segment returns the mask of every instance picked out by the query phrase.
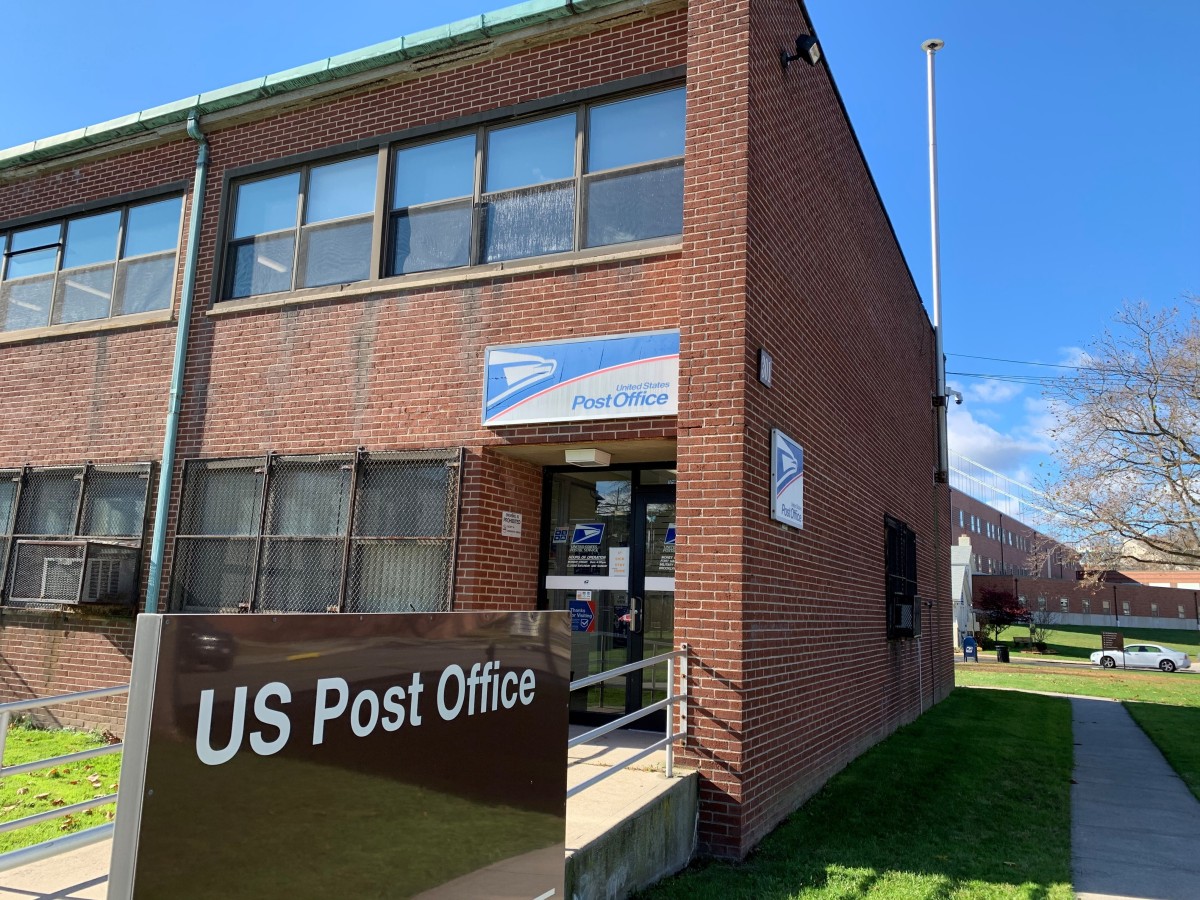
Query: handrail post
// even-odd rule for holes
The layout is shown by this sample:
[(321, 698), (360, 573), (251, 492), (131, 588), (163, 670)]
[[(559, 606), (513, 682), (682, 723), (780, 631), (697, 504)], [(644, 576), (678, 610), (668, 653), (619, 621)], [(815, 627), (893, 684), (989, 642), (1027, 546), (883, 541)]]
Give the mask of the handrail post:
[(7, 710), (0, 712), (0, 773), (3, 773), (3, 762), (6, 745), (7, 737), (10, 725), (11, 715)]
[[(665, 711), (666, 715), (665, 734), (667, 741), (665, 750), (666, 762), (665, 774), (668, 779), (673, 778), (673, 757), (674, 717), (675, 712), (673, 703), (669, 703)], [(677, 696), (674, 677), (675, 673), (674, 659), (667, 659), (666, 668), (669, 699), (674, 700)]]

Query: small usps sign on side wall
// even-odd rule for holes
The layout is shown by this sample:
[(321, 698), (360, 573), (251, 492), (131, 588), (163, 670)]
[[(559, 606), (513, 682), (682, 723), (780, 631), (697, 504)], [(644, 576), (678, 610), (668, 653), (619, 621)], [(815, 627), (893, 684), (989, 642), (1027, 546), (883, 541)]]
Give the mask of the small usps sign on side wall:
[(772, 431), (771, 452), (771, 516), (774, 520), (802, 529), (803, 517), (804, 451), (800, 445), (777, 428)]

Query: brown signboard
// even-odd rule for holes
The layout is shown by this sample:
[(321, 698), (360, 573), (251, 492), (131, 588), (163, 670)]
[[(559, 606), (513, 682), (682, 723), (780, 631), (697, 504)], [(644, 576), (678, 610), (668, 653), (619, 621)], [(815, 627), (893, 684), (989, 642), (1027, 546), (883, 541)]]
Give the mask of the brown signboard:
[(567, 613), (477, 613), (337, 615), (146, 615), (139, 617), (109, 897), (170, 898), (490, 897), (561, 898), (563, 889), (570, 625)]
[(1118, 632), (1101, 632), (1102, 650), (1124, 650), (1123, 634)]

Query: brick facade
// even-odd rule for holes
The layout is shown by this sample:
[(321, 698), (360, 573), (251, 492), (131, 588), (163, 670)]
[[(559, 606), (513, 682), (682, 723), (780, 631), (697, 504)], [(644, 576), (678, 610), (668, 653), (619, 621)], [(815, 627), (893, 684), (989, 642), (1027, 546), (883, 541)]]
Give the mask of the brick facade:
[[(738, 858), (853, 757), (945, 696), (953, 681), (950, 647), (937, 639), (949, 617), (948, 491), (934, 484), (933, 333), (826, 67), (779, 69), (778, 50), (812, 27), (792, 0), (623, 4), (582, 21), (535, 29), (503, 53), (459, 58), (360, 85), (201, 122), (211, 148), (178, 450), (168, 521), (168, 549), (179, 507), (182, 461), (189, 458), (443, 448), (464, 448), (455, 578), (456, 609), (533, 609), (538, 603), (544, 447), (611, 445), (633, 461), (676, 462), (679, 529), (674, 639), (692, 648), (689, 759), (702, 773), (701, 844), (709, 854)], [(391, 280), (270, 302), (213, 302), (231, 177), (254, 167), (589, 90), (674, 73), (687, 84), (684, 227), (679, 245), (478, 274)], [(159, 459), (175, 328), (165, 321), (124, 328), (0, 343), (0, 385), (17, 411), (0, 424), (0, 467)], [(479, 425), (484, 346), (678, 328), (681, 392), (679, 416), (493, 428)], [(127, 679), (132, 620), (5, 610), (0, 632), (7, 696), (72, 690)], [(149, 145), (68, 159), (0, 178), (0, 223), (189, 180), (196, 146), (176, 128)], [(925, 640), (885, 640), (884, 515), (905, 521), (917, 535), (919, 592), (924, 605)], [(793, 530), (769, 517), (771, 429), (783, 429), (805, 448), (805, 528)], [(497, 538), (503, 512), (522, 515), (522, 538)], [(775, 358), (771, 388), (756, 379), (759, 349)], [(108, 706), (76, 718), (109, 725)]]
[(1046, 608), (1065, 624), (1084, 624), (1110, 626), (1178, 628), (1192, 630), (1200, 628), (1200, 590), (1174, 587), (1154, 587), (1124, 578), (1120, 573), (1107, 573), (1101, 581), (1091, 580), (1067, 581), (1056, 579), (975, 575), (973, 579), (973, 591), (988, 587), (1009, 591), (1019, 598), (1023, 597), (1030, 609)]

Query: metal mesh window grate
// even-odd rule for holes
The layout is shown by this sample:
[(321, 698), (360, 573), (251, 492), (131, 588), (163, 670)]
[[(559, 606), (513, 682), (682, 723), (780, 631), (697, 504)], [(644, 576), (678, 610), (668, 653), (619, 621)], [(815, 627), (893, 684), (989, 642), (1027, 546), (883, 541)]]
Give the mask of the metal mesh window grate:
[(179, 533), (176, 538), (171, 591), (172, 608), (190, 611), (321, 612), (431, 611), (449, 609), (458, 505), (460, 450), (283, 457), (274, 455), (254, 460), (192, 460), (185, 465)]
[[(140, 543), (145, 527), (151, 463), (124, 465), (94, 465), (0, 470), (0, 580), (6, 600), (45, 603), (74, 602), (81, 597), (95, 601), (128, 602), (135, 598)], [(120, 559), (119, 591), (114, 585), (118, 576), (103, 574), (114, 566), (96, 562), (85, 574), (82, 551), (53, 543), (92, 537), (116, 542), (114, 551)]]
[(905, 523), (890, 517), (885, 517), (886, 543), (885, 559), (886, 569), (886, 605), (888, 638), (915, 637), (921, 633), (920, 606), (917, 594), (916, 535)]

